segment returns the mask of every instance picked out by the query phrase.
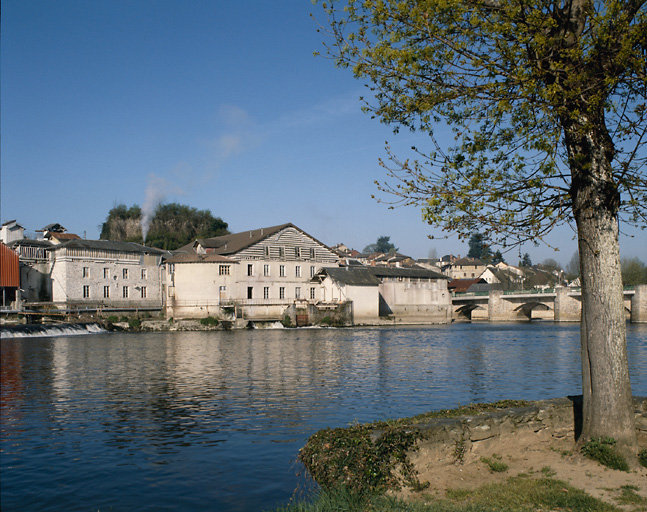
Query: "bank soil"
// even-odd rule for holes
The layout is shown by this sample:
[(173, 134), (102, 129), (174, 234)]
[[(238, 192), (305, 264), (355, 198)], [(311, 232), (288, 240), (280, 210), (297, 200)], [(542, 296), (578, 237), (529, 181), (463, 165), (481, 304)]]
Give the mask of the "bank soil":
[[(609, 469), (597, 462), (583, 456), (575, 449), (573, 427), (544, 427), (535, 433), (532, 429), (523, 429), (472, 442), (468, 446), (422, 443), (419, 450), (411, 454), (411, 461), (418, 472), (420, 481), (424, 486), (427, 482), (430, 486), (420, 492), (405, 488), (397, 493), (400, 497), (410, 499), (424, 499), (430, 496), (444, 498), (448, 491), (457, 489), (472, 490), (488, 484), (503, 482), (509, 478), (523, 474), (538, 478), (546, 476), (566, 482), (586, 492), (592, 496), (629, 511), (647, 510), (644, 505), (637, 508), (635, 504), (623, 504), (618, 501), (624, 487), (629, 486), (638, 495), (647, 500), (647, 468), (637, 467), (628, 472)], [(507, 470), (498, 472), (493, 471), (483, 459), (507, 464)], [(647, 448), (647, 432), (639, 432), (639, 443), (642, 449)]]

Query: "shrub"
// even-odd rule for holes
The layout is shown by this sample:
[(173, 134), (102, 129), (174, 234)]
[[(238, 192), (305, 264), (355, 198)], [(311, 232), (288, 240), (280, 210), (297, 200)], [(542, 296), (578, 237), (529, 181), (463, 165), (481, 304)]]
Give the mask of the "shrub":
[(109, 315), (106, 319), (107, 322), (111, 323), (115, 323), (119, 321), (119, 318), (115, 315)]
[(639, 452), (638, 457), (639, 462), (643, 467), (647, 467), (647, 449), (644, 449)]
[(218, 325), (218, 321), (215, 317), (208, 316), (208, 317), (200, 319), (200, 324), (206, 326), (210, 326), (214, 327)]
[(330, 325), (334, 322), (333, 321), (330, 316), (326, 316), (321, 319), (320, 323), (326, 325)]
[(592, 438), (582, 446), (581, 451), (584, 455), (612, 469), (624, 471), (628, 471), (629, 467), (624, 457), (617, 452), (615, 448), (616, 440), (612, 438)]
[(480, 460), (488, 466), (491, 472), (506, 472), (509, 468), (507, 464), (501, 461), (501, 457), (497, 454), (493, 454), (491, 458), (482, 457)]
[(294, 326), (292, 323), (291, 318), (287, 315), (286, 314), (281, 322), (283, 325), (283, 326), (287, 328), (294, 327)]
[(135, 330), (139, 330), (141, 327), (141, 321), (138, 317), (134, 317), (129, 319), (128, 320), (128, 324), (131, 329)]

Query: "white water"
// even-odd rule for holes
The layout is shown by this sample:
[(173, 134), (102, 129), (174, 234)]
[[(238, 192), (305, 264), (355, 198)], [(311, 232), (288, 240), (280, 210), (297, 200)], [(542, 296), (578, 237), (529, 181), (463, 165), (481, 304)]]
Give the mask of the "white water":
[(5, 339), (15, 338), (38, 337), (66, 336), (75, 335), (94, 334), (106, 332), (106, 330), (102, 328), (97, 324), (67, 324), (53, 325), (49, 324), (41, 325), (28, 324), (30, 325), (8, 326), (3, 326), (0, 334), (0, 338)]

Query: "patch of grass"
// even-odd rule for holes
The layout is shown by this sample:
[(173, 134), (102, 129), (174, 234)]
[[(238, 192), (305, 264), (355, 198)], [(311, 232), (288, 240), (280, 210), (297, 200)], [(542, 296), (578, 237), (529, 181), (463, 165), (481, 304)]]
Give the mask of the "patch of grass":
[(138, 330), (141, 328), (141, 320), (137, 317), (133, 317), (129, 319), (128, 320), (129, 329)]
[(541, 468), (541, 473), (546, 477), (552, 477), (556, 475), (556, 473), (552, 468), (548, 466), (545, 466)]
[(582, 446), (581, 451), (584, 455), (591, 459), (595, 460), (609, 468), (624, 471), (629, 471), (629, 467), (627, 462), (624, 457), (617, 452), (615, 448), (616, 440), (612, 438), (592, 438)]
[(640, 464), (644, 467), (647, 467), (647, 449), (644, 449), (639, 452), (638, 456), (638, 460)]
[(320, 491), (311, 501), (295, 503), (274, 510), (284, 512), (456, 512), (531, 512), (553, 510), (559, 510), (573, 512), (618, 512), (617, 508), (601, 501), (564, 482), (548, 478), (537, 479), (513, 477), (504, 482), (485, 486), (474, 490), (457, 489), (449, 490), (443, 499), (427, 495), (422, 499), (405, 501), (377, 493), (355, 493), (345, 488), (338, 488)]
[(488, 466), (491, 472), (504, 472), (508, 470), (509, 466), (501, 460), (501, 455), (494, 454), (488, 458), (483, 456), (480, 460)]
[(108, 315), (110, 316), (106, 317), (106, 321), (110, 323), (115, 323), (119, 321), (119, 318), (115, 315)]
[(454, 462), (459, 464), (463, 464), (465, 454), (467, 449), (465, 440), (463, 436), (459, 437), (461, 438), (455, 441), (454, 454)]
[(213, 327), (217, 326), (219, 322), (218, 319), (214, 318), (215, 317), (207, 316), (209, 317), (201, 318), (200, 320), (200, 324), (204, 326), (209, 326)]
[(620, 495), (614, 499), (619, 503), (625, 505), (647, 505), (647, 498), (641, 496), (636, 493), (639, 489), (638, 487), (631, 485), (625, 485), (620, 487)]

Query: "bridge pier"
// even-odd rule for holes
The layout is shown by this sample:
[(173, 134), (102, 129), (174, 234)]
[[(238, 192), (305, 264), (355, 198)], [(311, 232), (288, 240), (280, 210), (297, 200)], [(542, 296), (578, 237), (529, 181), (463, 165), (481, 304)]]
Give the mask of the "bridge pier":
[(633, 323), (647, 323), (647, 285), (635, 285), (634, 294), (631, 300), (631, 314), (630, 321)]
[(581, 318), (581, 302), (576, 298), (569, 295), (566, 287), (561, 286), (555, 288), (554, 317), (554, 322), (579, 322)]

